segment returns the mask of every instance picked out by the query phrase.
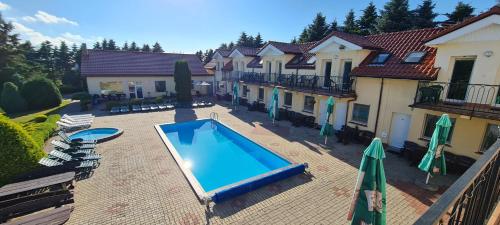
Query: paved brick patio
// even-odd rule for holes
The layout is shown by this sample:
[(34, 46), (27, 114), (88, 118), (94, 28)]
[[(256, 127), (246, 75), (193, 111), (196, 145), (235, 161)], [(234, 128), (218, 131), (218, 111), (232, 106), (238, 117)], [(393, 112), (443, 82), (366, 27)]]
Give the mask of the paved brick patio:
[[(179, 109), (174, 111), (128, 114), (111, 116), (99, 111), (92, 127), (116, 127), (124, 130), (124, 134), (119, 138), (100, 144), (97, 151), (104, 156), (100, 166), (90, 178), (77, 182), (75, 192), (75, 209), (68, 224), (240, 224), (347, 224), (346, 216), (361, 157), (363, 146), (353, 144), (345, 146), (335, 142), (334, 137), (329, 141), (328, 146), (324, 146), (318, 130), (292, 127), (289, 122), (279, 122), (279, 127), (272, 126), (265, 113), (249, 112), (245, 109), (235, 112), (221, 104), (211, 108), (197, 109)], [(218, 112), (220, 120), (246, 136), (296, 162), (308, 162), (310, 175), (303, 174), (280, 181), (234, 199), (218, 204), (210, 204), (210, 209), (200, 203), (192, 189), (156, 132), (153, 125), (160, 123), (190, 120), (196, 118), (207, 118), (212, 111)], [(440, 192), (434, 193), (418, 188), (413, 183), (415, 179), (425, 179), (425, 175), (409, 165), (406, 160), (388, 152), (385, 162), (385, 170), (388, 181), (387, 200), (388, 224), (412, 224), (439, 196), (456, 177), (449, 176), (432, 180), (441, 185)]]

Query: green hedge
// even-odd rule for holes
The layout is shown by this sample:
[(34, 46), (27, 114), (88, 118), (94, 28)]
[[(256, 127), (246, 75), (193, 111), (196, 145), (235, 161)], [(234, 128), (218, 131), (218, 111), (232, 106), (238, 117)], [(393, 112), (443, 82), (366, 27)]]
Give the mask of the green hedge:
[(56, 85), (50, 80), (46, 78), (40, 77), (35, 78), (30, 80), (26, 82), (23, 86), (21, 90), (22, 95), (26, 100), (30, 109), (42, 109), (46, 108), (53, 107), (60, 105), (62, 101), (62, 97)]
[(0, 171), (0, 185), (6, 184), (13, 176), (30, 171), (38, 166), (38, 160), (45, 156), (45, 152), (43, 150), (43, 140), (41, 144), (36, 141), (23, 127), (4, 116), (0, 116)]
[(46, 139), (50, 138), (57, 128), (57, 126), (56, 122), (61, 118), (59, 114), (53, 114), (55, 115), (51, 115), (47, 116), (47, 119), (43, 122), (36, 122), (34, 121), (24, 124), (24, 127), (26, 130), (32, 137), (39, 146), (43, 147)]
[(74, 93), (71, 97), (71, 99), (76, 100), (91, 100), (92, 98), (92, 96), (86, 92), (77, 92), (79, 93)]
[(21, 95), (18, 90), (18, 88), (14, 83), (10, 82), (5, 82), (3, 85), (2, 91), (0, 97), (0, 106), (8, 113), (15, 113), (22, 112), (27, 110), (27, 105), (25, 100)]
[(33, 120), (34, 122), (39, 123), (45, 122), (48, 118), (46, 115), (39, 115), (35, 116)]

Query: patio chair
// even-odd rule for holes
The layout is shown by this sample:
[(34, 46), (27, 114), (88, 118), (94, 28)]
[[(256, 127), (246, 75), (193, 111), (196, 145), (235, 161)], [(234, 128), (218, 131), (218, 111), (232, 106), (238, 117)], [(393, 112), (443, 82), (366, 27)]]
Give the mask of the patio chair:
[(89, 154), (80, 153), (76, 154), (70, 154), (56, 150), (52, 150), (49, 154), (49, 156), (52, 156), (65, 161), (89, 161), (87, 160), (94, 161), (99, 160), (102, 158), (101, 155), (93, 153)]
[(123, 113), (125, 113), (129, 112), (129, 107), (127, 106), (121, 106), (120, 108), (120, 112)]
[(132, 105), (132, 111), (134, 112), (138, 112), (142, 110), (141, 107), (142, 106), (136, 105)]
[(120, 107), (112, 107), (110, 111), (110, 113), (111, 113), (115, 114), (120, 112)]
[(89, 149), (93, 150), (97, 147), (96, 146), (95, 144), (84, 144), (77, 146), (72, 146), (66, 143), (62, 142), (58, 140), (52, 140), (51, 143), (56, 149), (66, 151), (71, 151)]
[(151, 104), (150, 107), (151, 110), (154, 111), (158, 110), (160, 108), (155, 104)]
[(89, 128), (90, 126), (90, 124), (70, 124), (59, 121), (56, 122), (56, 123), (59, 127), (61, 130), (66, 131), (71, 131), (81, 129)]
[(97, 142), (97, 140), (92, 140), (74, 139), (75, 140), (70, 139), (66, 133), (62, 131), (60, 131), (59, 130), (58, 135), (65, 143), (70, 145), (71, 146), (81, 146), (86, 144), (90, 145), (94, 145), (95, 146)]
[(144, 111), (149, 111), (150, 110), (150, 106), (146, 104), (142, 104), (144, 105), (141, 105), (141, 110)]

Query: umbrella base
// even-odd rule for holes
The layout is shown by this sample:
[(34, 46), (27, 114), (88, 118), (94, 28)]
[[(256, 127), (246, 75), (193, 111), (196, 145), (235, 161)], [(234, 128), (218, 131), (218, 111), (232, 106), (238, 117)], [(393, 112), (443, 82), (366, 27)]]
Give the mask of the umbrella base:
[(426, 184), (425, 181), (425, 180), (416, 179), (414, 182), (414, 184), (421, 188), (422, 188), (429, 191), (436, 192), (440, 189), (439, 188), (437, 185), (429, 184), (431, 183)]

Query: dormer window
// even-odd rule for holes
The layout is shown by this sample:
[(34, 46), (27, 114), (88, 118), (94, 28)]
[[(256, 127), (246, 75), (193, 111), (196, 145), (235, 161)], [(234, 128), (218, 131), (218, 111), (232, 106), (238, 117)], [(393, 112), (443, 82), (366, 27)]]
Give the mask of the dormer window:
[(372, 61), (371, 63), (374, 64), (383, 64), (387, 61), (390, 56), (390, 54), (388, 53), (379, 53)]
[(420, 63), (421, 59), (422, 60), (426, 53), (425, 51), (415, 51), (408, 53), (408, 54), (404, 60), (405, 63)]

